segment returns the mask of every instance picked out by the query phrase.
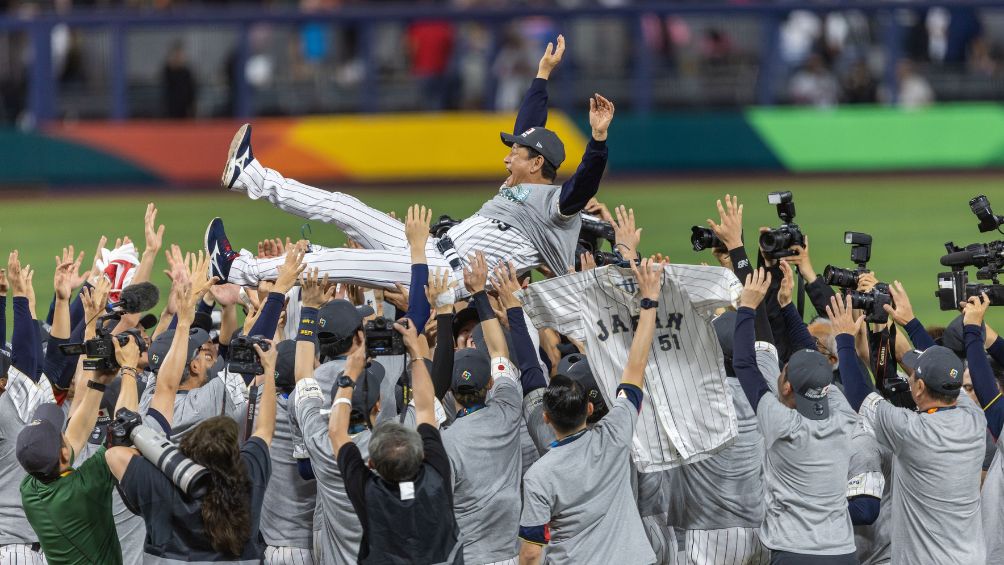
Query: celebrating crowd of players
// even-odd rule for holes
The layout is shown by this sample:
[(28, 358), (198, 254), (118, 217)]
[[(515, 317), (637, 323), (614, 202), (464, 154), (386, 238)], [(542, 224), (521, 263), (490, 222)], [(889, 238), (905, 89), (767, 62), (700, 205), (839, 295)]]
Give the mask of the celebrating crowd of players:
[[(325, 248), (317, 242), (266, 240), (253, 252), (233, 247), (218, 217), (207, 229), (205, 252), (164, 249), (165, 230), (149, 205), (142, 252), (126, 238), (106, 249), (102, 239), (91, 269), (80, 274), (83, 257), (68, 246), (58, 258), (48, 315), (38, 316), (30, 268), (14, 250), (0, 278), (0, 331), (6, 328), (8, 292), (14, 330), (3, 348), (0, 411), (0, 564), (341, 563), (668, 563), (1000, 563), (1004, 457), (995, 456), (1004, 415), (1000, 402), (1004, 342), (983, 319), (991, 301), (982, 295), (959, 305), (963, 315), (936, 332), (916, 319), (903, 285), (889, 284), (888, 323), (874, 323), (815, 274), (806, 240), (781, 260), (759, 249), (752, 263), (743, 242), (742, 207), (733, 196), (718, 202), (719, 222), (710, 221), (722, 266), (680, 265), (640, 254), (641, 233), (631, 211), (596, 201), (614, 106), (599, 94), (590, 99), (591, 139), (575, 173), (561, 186), (554, 183), (565, 149), (547, 125), (547, 79), (565, 50), (561, 38), (545, 52), (512, 134), (502, 134), (509, 177), (478, 213), (432, 236), (432, 211), (415, 204), (402, 222), (343, 194), (316, 189), (284, 177), (254, 159), (249, 125), (235, 135), (222, 180), (224, 186), (306, 218), (336, 224), (353, 241), (347, 248)], [(618, 263), (597, 268), (589, 253), (574, 259), (584, 211), (611, 224)], [(162, 251), (167, 254), (170, 297), (158, 318), (129, 305)], [(793, 302), (799, 276), (818, 315), (808, 325)], [(871, 292), (878, 279), (865, 271), (857, 273), (857, 291)], [(533, 269), (545, 277), (530, 285)]]

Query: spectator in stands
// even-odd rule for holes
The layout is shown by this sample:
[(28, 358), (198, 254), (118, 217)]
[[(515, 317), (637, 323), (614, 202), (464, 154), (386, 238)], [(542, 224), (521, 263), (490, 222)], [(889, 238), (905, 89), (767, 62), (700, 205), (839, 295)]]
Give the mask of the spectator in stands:
[(839, 86), (833, 74), (827, 67), (821, 56), (817, 53), (813, 53), (809, 57), (802, 69), (793, 76), (789, 85), (789, 94), (792, 102), (799, 105), (809, 105), (823, 108), (835, 106), (838, 102)]
[(178, 41), (172, 45), (162, 70), (162, 82), (164, 101), (164, 113), (166, 117), (174, 119), (194, 118), (196, 109), (197, 85), (194, 74), (188, 62), (183, 43)]
[(896, 102), (900, 107), (909, 109), (927, 106), (934, 102), (934, 93), (928, 81), (915, 70), (914, 62), (904, 58), (899, 64), (897, 69), (898, 81), (898, 94)]
[(495, 98), (495, 111), (510, 111), (518, 108), (527, 84), (526, 77), (533, 70), (534, 55), (531, 51), (527, 42), (517, 31), (510, 29), (506, 34), (501, 48), (493, 64), (493, 72), (497, 81), (497, 88)]
[(868, 104), (877, 102), (877, 84), (866, 62), (862, 57), (853, 63), (843, 81), (843, 99), (846, 103), (855, 104)]
[(411, 24), (407, 31), (408, 46), (411, 57), (411, 74), (418, 79), (421, 85), (421, 94), (420, 105), (424, 110), (442, 110), (448, 107), (453, 84), (447, 75), (453, 53), (454, 31), (452, 22), (441, 20), (420, 20)]

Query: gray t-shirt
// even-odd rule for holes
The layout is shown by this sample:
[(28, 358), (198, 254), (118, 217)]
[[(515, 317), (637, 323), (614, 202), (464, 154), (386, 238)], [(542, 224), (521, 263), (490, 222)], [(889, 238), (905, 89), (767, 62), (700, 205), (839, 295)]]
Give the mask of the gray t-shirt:
[(874, 407), (872, 423), (878, 443), (893, 451), (894, 461), (892, 531), (892, 561), (898, 563), (985, 563), (985, 546), (977, 540), (983, 539), (983, 526), (980, 507), (980, 483), (985, 444), (986, 421), (982, 411), (966, 394), (960, 394), (956, 408), (939, 410), (933, 413), (918, 413), (895, 407), (887, 401), (877, 399), (874, 393), (864, 402)]
[(645, 534), (631, 485), (633, 469), (630, 452), (638, 411), (628, 398), (617, 397), (612, 404), (609, 413), (591, 429), (549, 451), (531, 467), (524, 477), (523, 509), (520, 520), (520, 527), (532, 528), (550, 524), (550, 541), (545, 551), (545, 563), (616, 563), (620, 565), (647, 565), (655, 563), (655, 555)]
[(29, 544), (37, 542), (38, 538), (27, 520), (23, 508), (20, 489), (20, 485), (26, 474), (17, 460), (15, 453), (17, 436), (23, 428), (30, 420), (35, 410), (40, 404), (54, 401), (51, 385), (44, 375), (37, 384), (15, 368), (10, 366), (6, 391), (0, 397), (0, 478), (0, 545), (13, 544)]
[[(328, 432), (328, 412), (321, 413), (325, 403), (323, 399), (307, 397), (297, 400), (295, 391), (290, 398), (295, 410), (290, 412), (291, 417), (295, 415), (292, 425), (300, 429), (316, 480), (317, 495), (314, 519), (315, 540), (314, 545), (314, 563), (335, 564), (355, 564), (358, 558), (359, 548), (362, 538), (362, 527), (347, 495)], [(359, 448), (364, 459), (368, 457), (368, 443), (371, 433), (366, 430), (353, 436), (353, 441)]]
[(293, 433), (288, 412), (289, 400), (285, 395), (278, 395), (275, 430), (269, 450), (272, 463), (272, 472), (265, 494), (261, 513), (260, 530), (263, 538), (268, 545), (278, 547), (294, 547), (308, 549), (312, 547), (313, 518), (317, 493), (317, 484), (315, 480), (305, 480), (300, 476), (296, 460), (293, 455)]
[(1004, 536), (999, 535), (1004, 529), (1004, 457), (1001, 453), (1002, 443), (998, 441), (995, 455), (985, 478), (981, 492), (981, 510), (987, 559), (987, 563), (1004, 563)]
[[(175, 398), (171, 430), (171, 439), (177, 441), (202, 421), (215, 416), (228, 416), (235, 420), (243, 429), (245, 423), (247, 402), (246, 396), (247, 386), (240, 375), (224, 370), (218, 376), (211, 379), (202, 386), (191, 390), (179, 390)], [(149, 409), (156, 387), (156, 377), (152, 377), (144, 391), (139, 404), (139, 413), (145, 415)]]
[(769, 549), (811, 555), (846, 555), (855, 551), (852, 527), (846, 501), (847, 471), (850, 454), (850, 440), (857, 417), (838, 388), (829, 387), (829, 418), (817, 421), (804, 418), (795, 410), (784, 405), (772, 394), (765, 394), (758, 400), (757, 417), (765, 444), (764, 471), (765, 518), (760, 534), (763, 544)]
[(872, 565), (882, 563), (888, 563), (891, 557), (892, 471), (892, 452), (879, 445), (872, 432), (868, 431), (860, 422), (851, 439), (852, 451), (848, 469), (848, 499), (863, 495), (880, 498), (880, 512), (874, 524), (854, 526), (855, 543), (857, 548), (856, 555), (862, 565)]
[(764, 518), (763, 460), (764, 440), (757, 423), (757, 419), (743, 391), (738, 379), (729, 377), (725, 380), (730, 390), (737, 417), (738, 435), (733, 444), (709, 458), (680, 468), (684, 512), (681, 528), (691, 530), (710, 530), (736, 527), (759, 528)]
[(520, 507), (520, 480), (522, 475), (520, 427), (522, 402), (522, 389), (517, 379), (518, 371), (508, 359), (496, 358), (492, 360), (492, 375), (495, 381), (483, 408), (457, 418), (451, 426), (442, 431), (442, 440), (450, 460), (453, 477), (454, 513), (463, 538), (464, 561), (471, 564), (500, 562), (517, 556), (519, 552), (518, 535)]

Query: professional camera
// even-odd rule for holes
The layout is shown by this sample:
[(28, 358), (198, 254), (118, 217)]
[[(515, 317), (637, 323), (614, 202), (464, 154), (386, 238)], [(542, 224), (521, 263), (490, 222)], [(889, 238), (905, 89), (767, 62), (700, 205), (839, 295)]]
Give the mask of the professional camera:
[(592, 215), (584, 213), (580, 213), (581, 222), (579, 238), (591, 241), (605, 240), (613, 244), (616, 239), (615, 231), (612, 224)]
[(608, 265), (622, 265), (626, 264), (624, 258), (617, 252), (610, 252), (588, 248), (581, 239), (577, 244), (575, 252), (574, 263), (574, 267), (576, 271), (581, 271), (581, 255), (585, 253), (591, 255), (597, 267)]
[(242, 335), (232, 339), (229, 350), (229, 355), (228, 370), (232, 373), (236, 373), (246, 375), (258, 375), (262, 374), (264, 370), (257, 352), (254, 348), (254, 345), (258, 345), (263, 351), (267, 351), (271, 345), (263, 336), (248, 336)]
[(446, 214), (440, 216), (436, 223), (431, 226), (429, 232), (432, 237), (436, 238), (440, 238), (444, 236), (450, 228), (461, 223), (462, 220), (457, 220)]
[[(395, 355), (403, 355), (406, 351), (402, 336), (393, 326), (394, 321), (386, 318), (378, 317), (366, 322), (364, 326), (364, 331), (366, 339), (366, 347), (367, 357)], [(408, 323), (405, 319), (402, 323)]]
[(985, 195), (978, 195), (969, 201), (971, 211), (977, 216), (980, 221), (978, 225), (980, 233), (998, 230), (1004, 222), (1004, 217), (995, 215), (991, 209), (989, 201)]
[(721, 241), (715, 232), (710, 228), (694, 225), (692, 228), (691, 242), (693, 250), (697, 252), (707, 249), (712, 249), (716, 251), (723, 252), (727, 251), (725, 244)]
[(136, 342), (141, 353), (146, 351), (146, 343), (140, 331), (136, 329), (130, 329), (115, 335), (104, 325), (107, 320), (116, 322), (122, 315), (113, 313), (100, 317), (98, 323), (95, 337), (80, 343), (71, 343), (59, 345), (60, 351), (67, 356), (85, 355), (83, 366), (85, 370), (103, 372), (116, 372), (120, 367), (115, 356), (114, 340), (118, 342), (120, 346), (126, 346), (131, 339)]
[(142, 417), (137, 413), (122, 407), (116, 414), (116, 418), (108, 425), (108, 447), (125, 446), (135, 446), (147, 460), (154, 464), (180, 489), (193, 498), (198, 498), (204, 495), (208, 489), (210, 476), (209, 471), (183, 454), (164, 434), (143, 424)]
[(772, 259), (776, 259), (796, 255), (796, 251), (790, 250), (792, 246), (805, 246), (805, 239), (798, 225), (794, 224), (795, 210), (792, 193), (788, 191), (773, 192), (768, 195), (768, 202), (776, 206), (778, 215), (783, 223), (780, 227), (766, 231), (760, 235), (759, 244), (765, 256)]
[(883, 307), (886, 304), (892, 305), (892, 299), (889, 293), (887, 285), (878, 285), (870, 291), (864, 292), (849, 289), (844, 291), (844, 296), (850, 296), (853, 309), (865, 311), (865, 322), (870, 323), (885, 324), (888, 320), (888, 314)]
[(823, 277), (827, 285), (853, 289), (857, 289), (859, 276), (867, 272), (867, 264), (870, 259), (872, 240), (869, 234), (854, 232), (844, 232), (844, 243), (851, 245), (851, 261), (857, 265), (857, 269), (848, 269), (827, 265), (824, 270)]
[[(581, 254), (586, 253), (592, 255), (597, 267), (608, 265), (626, 265), (624, 258), (617, 252), (615, 246), (616, 238), (615, 231), (612, 224), (590, 214), (580, 213), (581, 223), (579, 236), (575, 251), (574, 264), (576, 271), (581, 270)], [(602, 241), (608, 242), (613, 252), (602, 251)]]
[(960, 303), (966, 302), (970, 298), (986, 293), (989, 297), (991, 306), (999, 306), (1004, 305), (1004, 286), (996, 283), (992, 284), (968, 283), (968, 272), (961, 270), (957, 271), (938, 273), (938, 289), (934, 294), (939, 300), (939, 306), (942, 311), (958, 310)]

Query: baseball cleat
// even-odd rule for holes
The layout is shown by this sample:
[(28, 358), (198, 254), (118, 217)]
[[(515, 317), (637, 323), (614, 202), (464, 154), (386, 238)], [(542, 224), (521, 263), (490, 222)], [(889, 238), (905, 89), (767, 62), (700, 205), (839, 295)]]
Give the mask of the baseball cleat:
[(221, 185), (232, 191), (238, 178), (243, 171), (254, 159), (251, 144), (251, 133), (252, 129), (250, 124), (244, 124), (238, 130), (234, 136), (230, 145), (227, 161), (221, 179)]
[(205, 239), (205, 248), (210, 257), (211, 271), (210, 275), (218, 278), (218, 284), (227, 283), (231, 264), (239, 254), (233, 250), (224, 230), (222, 219), (217, 217), (212, 220), (207, 228)]

